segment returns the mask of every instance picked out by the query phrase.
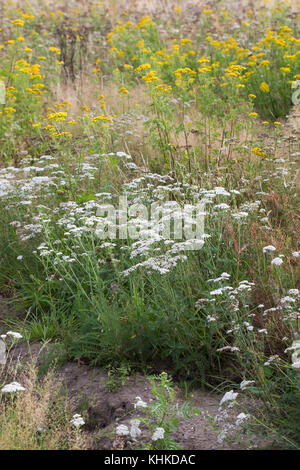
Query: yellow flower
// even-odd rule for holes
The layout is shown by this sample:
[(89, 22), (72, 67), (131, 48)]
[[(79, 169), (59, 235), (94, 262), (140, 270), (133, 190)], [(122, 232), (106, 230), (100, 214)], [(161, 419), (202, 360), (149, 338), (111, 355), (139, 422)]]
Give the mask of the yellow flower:
[(258, 113), (254, 112), (252, 112), (247, 115), (251, 117), (254, 116), (252, 117), (257, 117), (258, 115)]
[(47, 115), (47, 119), (50, 120), (55, 119), (57, 121), (65, 121), (65, 120), (68, 115), (68, 113), (66, 112), (59, 112), (55, 113), (51, 113)]
[(138, 72), (142, 71), (146, 69), (151, 69), (151, 65), (148, 63), (144, 63), (146, 64), (141, 64), (140, 66), (135, 69)]
[(156, 86), (155, 85), (155, 90), (157, 95), (160, 96), (164, 93), (168, 93), (172, 91), (172, 87), (170, 85), (164, 84), (160, 84)]
[(268, 66), (270, 63), (271, 62), (267, 60), (263, 60), (263, 62), (262, 60), (259, 66), (260, 67)]
[(17, 20), (12, 20), (10, 21), (13, 25), (22, 27), (23, 25), (24, 27), (24, 21), (19, 19), (15, 19)]
[(281, 122), (276, 121), (275, 120), (274, 125), (281, 125)]
[(197, 63), (205, 63), (210, 62), (210, 58), (206, 57), (207, 56), (202, 56), (198, 61), (197, 59)]
[(260, 85), (260, 90), (266, 93), (269, 93), (270, 92), (269, 85), (267, 83), (263, 82)]
[(52, 52), (57, 52), (55, 53), (60, 54), (60, 52), (61, 52), (59, 48), (53, 47), (49, 47), (49, 51)]
[(151, 70), (147, 75), (143, 76), (142, 75), (142, 80), (149, 84), (150, 83), (153, 81), (158, 81), (160, 80), (158, 76), (157, 77), (157, 72), (153, 70)]
[(23, 13), (22, 16), (24, 19), (34, 19), (35, 17), (35, 16), (31, 14)]
[(122, 87), (119, 89), (119, 93), (125, 95), (126, 95), (130, 92), (124, 87)]
[(265, 155), (261, 148), (257, 147), (256, 147), (252, 149), (252, 153), (253, 153), (258, 156), (265, 156)]
[(5, 107), (4, 110), (4, 112), (8, 115), (16, 112), (16, 109), (15, 109), (11, 107)]
[(137, 27), (141, 29), (148, 25), (153, 24), (153, 22), (150, 16), (144, 16), (144, 18), (143, 16), (137, 25)]
[(290, 67), (281, 67), (280, 70), (284, 72), (288, 72), (286, 73), (290, 72), (291, 72), (291, 71)]
[(94, 123), (100, 120), (101, 121), (108, 122), (112, 122), (112, 117), (110, 116), (106, 116), (103, 114), (96, 116), (93, 118), (91, 118), (91, 122)]

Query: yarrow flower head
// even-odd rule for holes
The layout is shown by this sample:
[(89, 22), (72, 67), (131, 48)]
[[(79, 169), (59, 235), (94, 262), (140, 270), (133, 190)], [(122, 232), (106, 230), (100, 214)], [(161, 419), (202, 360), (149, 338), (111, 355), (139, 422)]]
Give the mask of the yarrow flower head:
[(238, 393), (236, 393), (232, 390), (228, 391), (230, 392), (226, 392), (220, 402), (220, 406), (227, 402), (231, 402), (231, 406), (236, 399), (238, 395)]
[(116, 429), (116, 434), (119, 435), (127, 435), (129, 434), (129, 430), (127, 426), (120, 424), (122, 425), (118, 425)]
[(157, 427), (155, 431), (152, 436), (152, 439), (153, 441), (157, 441), (159, 439), (163, 439), (164, 437), (165, 432), (164, 428), (161, 427)]
[(2, 393), (14, 393), (20, 391), (26, 391), (24, 390), (26, 389), (17, 382), (12, 382), (12, 383), (5, 385), (1, 390)]
[(236, 426), (240, 426), (242, 424), (250, 418), (250, 415), (249, 414), (241, 413), (237, 416), (236, 422)]
[(283, 260), (281, 258), (277, 257), (273, 259), (271, 263), (272, 265), (279, 266), (283, 263)]
[(135, 404), (134, 403), (134, 408), (146, 408), (148, 406), (147, 403), (142, 400), (141, 397), (136, 397), (136, 401), (137, 400)]
[(16, 339), (21, 339), (22, 337), (22, 335), (20, 333), (12, 331), (9, 331), (5, 334), (11, 336)]
[(140, 420), (138, 419), (132, 419), (130, 422), (131, 425), (130, 434), (133, 439), (135, 439), (140, 436), (142, 432), (139, 427), (140, 423)]
[(75, 427), (79, 427), (85, 424), (85, 422), (81, 415), (79, 414), (74, 414), (72, 420), (70, 421)]
[(263, 247), (263, 253), (267, 252), (268, 251), (275, 251), (276, 249), (273, 245), (270, 245)]

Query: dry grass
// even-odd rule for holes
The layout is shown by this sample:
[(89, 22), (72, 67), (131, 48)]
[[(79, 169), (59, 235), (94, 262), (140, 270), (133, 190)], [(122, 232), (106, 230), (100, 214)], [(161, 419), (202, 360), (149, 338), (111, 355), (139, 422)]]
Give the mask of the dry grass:
[[(72, 10), (80, 9), (83, 14), (87, 13), (91, 8), (93, 3), (99, 4), (103, 4), (108, 13), (111, 18), (112, 22), (123, 12), (134, 13), (138, 15), (152, 14), (153, 15), (164, 13), (170, 13), (174, 12), (174, 8), (181, 8), (185, 10), (195, 9), (200, 11), (204, 8), (213, 8), (220, 5), (228, 9), (252, 9), (254, 12), (261, 8), (273, 8), (275, 0), (205, 0), (105, 0), (97, 2), (92, 2), (84, 0), (49, 0), (46, 2), (38, 0), (30, 0), (25, 1), (19, 0), (11, 0), (9, 4), (22, 9), (28, 8), (36, 12), (46, 9), (50, 11), (59, 10), (71, 15)], [(300, 0), (283, 0), (283, 3), (291, 5), (294, 11), (299, 10)]]
[[(71, 416), (66, 401), (60, 394), (60, 387), (51, 371), (41, 380), (37, 380), (37, 368), (35, 363), (32, 362), (12, 380), (17, 380), (26, 390), (15, 394), (0, 394), (0, 450), (28, 450), (83, 449), (87, 447), (87, 443), (83, 434), (70, 423)], [(6, 384), (8, 376), (15, 377), (17, 369), (11, 369), (6, 377)], [(3, 383), (3, 377), (0, 376), (0, 383)]]

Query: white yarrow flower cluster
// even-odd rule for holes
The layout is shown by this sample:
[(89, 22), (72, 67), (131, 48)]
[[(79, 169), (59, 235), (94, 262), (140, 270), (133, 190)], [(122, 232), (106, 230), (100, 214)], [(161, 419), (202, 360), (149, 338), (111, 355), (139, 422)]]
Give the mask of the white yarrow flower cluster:
[(140, 423), (140, 420), (136, 419), (132, 419), (130, 422), (131, 425), (130, 434), (133, 439), (135, 439), (140, 436), (142, 432), (139, 427)]
[(121, 424), (117, 426), (116, 430), (116, 434), (122, 436), (130, 435), (133, 440), (134, 438), (134, 440), (139, 437), (142, 433), (141, 429), (139, 428), (140, 424), (140, 420), (138, 419), (132, 419), (130, 422), (131, 428), (130, 426), (130, 431), (127, 425)]
[(155, 431), (152, 436), (152, 440), (155, 441), (160, 440), (158, 439), (163, 439), (164, 437), (165, 432), (164, 428), (160, 427), (157, 427)]
[(279, 266), (283, 263), (283, 260), (281, 258), (277, 257), (273, 259), (271, 263), (272, 265)]
[(292, 345), (292, 350), (293, 348), (294, 352), (292, 355), (292, 367), (295, 369), (300, 369), (300, 340), (295, 340)]
[(147, 403), (142, 400), (141, 397), (136, 397), (136, 401), (137, 400), (135, 404), (134, 403), (134, 408), (146, 408), (148, 406)]
[(273, 245), (269, 245), (264, 247), (263, 248), (263, 253), (265, 253), (269, 251), (272, 252), (276, 250), (276, 249)]
[(225, 403), (230, 402), (228, 405), (229, 407), (232, 406), (236, 399), (238, 395), (238, 393), (233, 391), (233, 390), (228, 391), (230, 392), (226, 392), (220, 402), (220, 407)]
[(242, 413), (239, 414), (236, 419), (236, 426), (240, 426), (251, 417), (250, 416), (249, 414), (246, 414), (242, 412)]
[(120, 425), (118, 425), (116, 429), (116, 434), (119, 435), (127, 435), (129, 434), (129, 430), (127, 426), (122, 424)]
[(73, 417), (70, 422), (76, 427), (79, 427), (85, 424), (85, 422), (81, 415), (79, 414), (74, 414)]
[(6, 334), (6, 335), (11, 336), (16, 339), (21, 339), (22, 337), (22, 335), (20, 333), (12, 331), (8, 331)]
[(24, 390), (26, 389), (17, 382), (12, 382), (12, 383), (5, 385), (1, 390), (2, 393), (14, 393), (20, 391), (26, 391)]

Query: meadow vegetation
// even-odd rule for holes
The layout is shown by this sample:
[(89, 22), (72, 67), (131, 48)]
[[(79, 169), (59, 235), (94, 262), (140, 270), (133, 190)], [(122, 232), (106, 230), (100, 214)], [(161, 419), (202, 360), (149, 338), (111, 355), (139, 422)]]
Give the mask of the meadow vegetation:
[[(0, 106), (0, 295), (24, 316), (2, 323), (0, 334), (14, 328), (30, 341), (58, 341), (69, 358), (117, 368), (126, 363), (131, 370), (171, 370), (174, 380), (219, 391), (235, 390), (260, 402), (251, 424), (275, 434), (278, 447), (300, 447), (299, 333), (300, 304), (299, 191), (299, 135), (300, 63), (299, 14), (293, 1), (255, 2), (255, 9), (244, 2), (237, 12), (226, 2), (161, 2), (164, 10), (143, 15), (136, 2), (106, 1), (2, 1), (0, 19), (0, 78), (6, 89), (6, 99)], [(205, 226), (199, 250), (186, 250), (188, 240), (174, 240), (141, 225), (141, 239), (100, 239), (95, 229), (104, 221), (97, 211), (102, 204), (118, 204), (119, 196), (127, 196), (128, 206), (169, 203), (170, 212), (181, 206), (201, 202), (205, 207)], [(9, 408), (0, 416), (0, 443), (7, 423)], [(26, 412), (26, 395), (15, 405)], [(72, 446), (76, 437), (66, 432)], [(41, 390), (48, 391), (48, 381)], [(62, 445), (51, 441), (48, 446)]]

